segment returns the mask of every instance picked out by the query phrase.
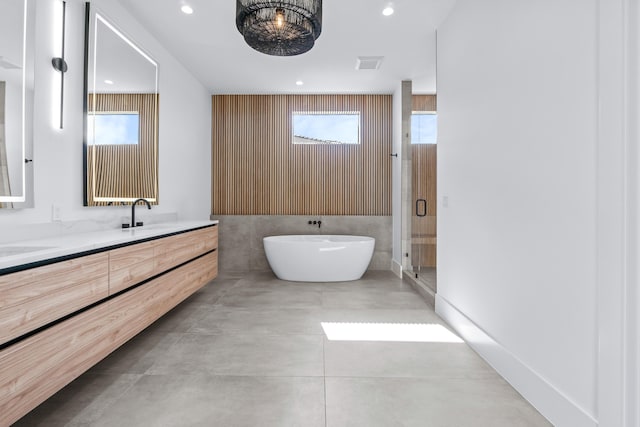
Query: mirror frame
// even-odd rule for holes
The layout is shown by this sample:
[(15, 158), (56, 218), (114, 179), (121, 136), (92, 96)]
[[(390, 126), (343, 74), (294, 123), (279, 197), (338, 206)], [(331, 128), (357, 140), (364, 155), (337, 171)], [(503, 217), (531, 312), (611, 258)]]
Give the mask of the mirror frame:
[(21, 169), (21, 195), (14, 194), (7, 196), (0, 195), (0, 205), (6, 204), (10, 206), (2, 206), (3, 209), (10, 208), (26, 208), (33, 207), (33, 169), (32, 165), (33, 137), (34, 77), (35, 54), (35, 16), (36, 0), (23, 0), (22, 55), (21, 121), (20, 126), (20, 132), (22, 151), (20, 163)]
[[(130, 203), (139, 198), (145, 198), (152, 204), (158, 204), (159, 196), (159, 159), (158, 152), (159, 144), (158, 140), (159, 122), (159, 92), (158, 63), (147, 53), (142, 49), (99, 10), (92, 10), (90, 2), (85, 2), (84, 72), (83, 115), (83, 206), (99, 206), (118, 205)], [(95, 74), (95, 64), (90, 64), (92, 52), (95, 56), (96, 45), (95, 34), (92, 38), (92, 32), (97, 32), (96, 25), (98, 20), (107, 27), (135, 50), (155, 68), (155, 90), (153, 102), (154, 115), (151, 124), (152, 130), (151, 137), (153, 141), (151, 166), (153, 170), (151, 178), (153, 182), (152, 194), (142, 194), (130, 197), (96, 197), (92, 194), (95, 190), (95, 178), (90, 176), (90, 156), (95, 163), (95, 157), (91, 157), (89, 130), (89, 118), (91, 111), (89, 100), (91, 89), (90, 85), (95, 83), (90, 80), (90, 69)]]

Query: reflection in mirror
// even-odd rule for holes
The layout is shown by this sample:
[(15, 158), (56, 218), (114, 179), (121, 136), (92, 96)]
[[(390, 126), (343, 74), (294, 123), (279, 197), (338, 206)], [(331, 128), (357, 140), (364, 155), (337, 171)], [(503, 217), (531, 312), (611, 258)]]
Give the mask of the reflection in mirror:
[(87, 105), (86, 121), (85, 150), (85, 206), (102, 206), (131, 202), (142, 197), (157, 205), (158, 200), (158, 149), (157, 140), (158, 118), (157, 63), (98, 12), (90, 12), (87, 4), (87, 36), (88, 46), (86, 59), (87, 79), (86, 101)]
[(27, 207), (32, 206), (32, 191), (28, 191), (32, 181), (31, 145), (32, 133), (31, 125), (33, 92), (33, 49), (35, 0), (0, 0), (0, 208)]

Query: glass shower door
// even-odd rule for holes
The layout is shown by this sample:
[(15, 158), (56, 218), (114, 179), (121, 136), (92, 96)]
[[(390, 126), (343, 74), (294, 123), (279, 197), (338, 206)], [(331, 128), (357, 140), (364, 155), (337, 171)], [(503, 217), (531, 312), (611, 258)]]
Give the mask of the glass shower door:
[(435, 274), (437, 240), (436, 221), (437, 217), (436, 176), (436, 168), (437, 144), (412, 144), (412, 192), (413, 208), (411, 230), (411, 261), (415, 277), (435, 291), (436, 287)]

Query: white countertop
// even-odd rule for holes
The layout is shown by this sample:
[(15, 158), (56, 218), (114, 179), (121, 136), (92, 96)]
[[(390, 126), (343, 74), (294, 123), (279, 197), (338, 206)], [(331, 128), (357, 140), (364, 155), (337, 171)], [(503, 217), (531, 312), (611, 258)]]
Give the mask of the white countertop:
[(0, 270), (24, 265), (79, 253), (133, 243), (137, 241), (218, 224), (218, 221), (202, 220), (204, 221), (182, 221), (152, 224), (126, 229), (113, 229), (80, 233), (71, 233), (50, 238), (28, 240), (0, 245)]

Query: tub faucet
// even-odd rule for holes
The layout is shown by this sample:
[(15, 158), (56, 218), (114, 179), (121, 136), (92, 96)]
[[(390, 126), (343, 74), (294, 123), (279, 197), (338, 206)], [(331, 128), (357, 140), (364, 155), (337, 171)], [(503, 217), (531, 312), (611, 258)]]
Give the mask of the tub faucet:
[(131, 227), (142, 226), (144, 222), (137, 222), (136, 224), (135, 217), (135, 208), (137, 203), (141, 201), (143, 201), (147, 206), (149, 210), (151, 209), (151, 205), (150, 204), (147, 200), (143, 198), (139, 198), (132, 203), (131, 222)]

